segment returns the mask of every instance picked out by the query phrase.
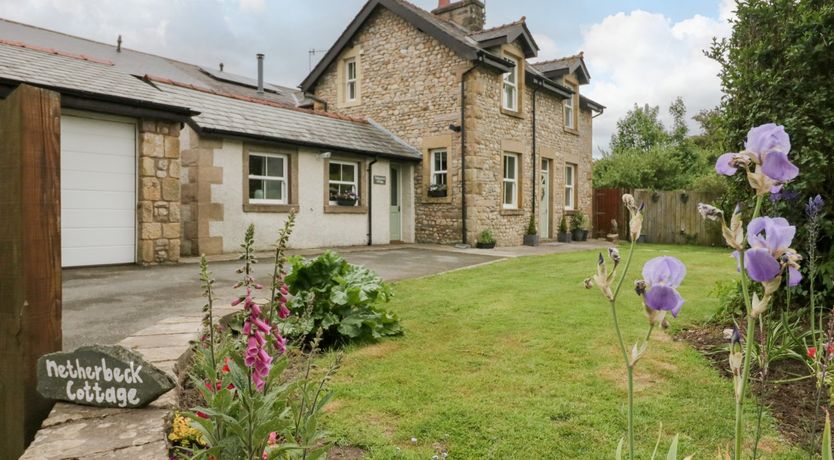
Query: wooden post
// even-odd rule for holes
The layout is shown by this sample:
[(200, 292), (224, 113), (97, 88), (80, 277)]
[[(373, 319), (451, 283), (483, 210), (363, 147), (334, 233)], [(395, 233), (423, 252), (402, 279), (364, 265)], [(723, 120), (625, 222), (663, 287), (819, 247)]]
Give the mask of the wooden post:
[(51, 408), (52, 403), (36, 393), (36, 363), (39, 355), (60, 350), (62, 342), (61, 319), (60, 166), (60, 95), (55, 92), (21, 84), (0, 105), (0, 450), (3, 458), (19, 458)]

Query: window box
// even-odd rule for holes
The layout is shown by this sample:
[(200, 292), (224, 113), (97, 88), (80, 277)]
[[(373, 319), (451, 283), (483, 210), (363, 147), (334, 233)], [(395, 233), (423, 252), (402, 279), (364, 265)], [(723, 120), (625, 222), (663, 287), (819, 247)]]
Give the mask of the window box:
[(356, 206), (358, 200), (355, 198), (336, 198), (335, 203), (339, 206)]
[(428, 189), (428, 196), (438, 198), (447, 196), (447, 186), (444, 184), (431, 184)]

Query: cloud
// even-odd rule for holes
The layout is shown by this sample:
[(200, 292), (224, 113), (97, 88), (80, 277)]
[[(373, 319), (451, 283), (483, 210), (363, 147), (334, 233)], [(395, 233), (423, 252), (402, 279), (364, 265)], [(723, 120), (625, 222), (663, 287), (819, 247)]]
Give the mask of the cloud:
[[(668, 125), (672, 121), (666, 108), (678, 96), (683, 97), (690, 117), (701, 110), (717, 106), (721, 97), (720, 82), (717, 75), (721, 67), (702, 53), (709, 47), (713, 37), (727, 37), (732, 30), (727, 20), (732, 14), (733, 0), (721, 0), (717, 19), (698, 15), (676, 22), (661, 14), (639, 10), (611, 15), (583, 30), (582, 46), (592, 77), (592, 84), (584, 91), (588, 96), (608, 107), (603, 115), (594, 120), (594, 144), (596, 149), (606, 149), (617, 122), (635, 104), (661, 105), (661, 118)], [(690, 119), (690, 129), (697, 129), (696, 123)]]
[(240, 0), (240, 8), (245, 11), (252, 12), (259, 12), (264, 10), (266, 5), (265, 4), (265, 0)]
[(539, 47), (538, 57), (534, 60), (538, 61), (554, 59), (562, 56), (556, 41), (547, 35), (543, 34), (533, 34), (533, 37)]

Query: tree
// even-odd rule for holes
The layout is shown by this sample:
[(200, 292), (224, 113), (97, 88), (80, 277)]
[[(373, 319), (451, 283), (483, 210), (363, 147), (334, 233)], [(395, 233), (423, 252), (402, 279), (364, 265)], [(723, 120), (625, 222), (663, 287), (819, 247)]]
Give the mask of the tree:
[[(830, 185), (834, 177), (834, 163), (831, 159), (834, 148), (834, 13), (834, 2), (823, 0), (746, 0), (737, 2), (732, 35), (727, 39), (715, 41), (707, 54), (721, 64), (720, 78), (725, 96), (720, 106), (721, 114), (715, 128), (727, 141), (722, 144), (726, 151), (738, 151), (750, 128), (770, 121), (783, 125), (791, 137), (791, 159), (801, 170), (800, 176), (785, 189), (802, 199), (821, 194), (826, 201), (829, 217), (834, 196)], [(820, 270), (820, 278), (829, 288), (828, 300), (834, 300), (832, 277), (834, 273), (834, 226), (828, 218), (821, 231), (820, 259), (824, 262)], [(804, 221), (801, 203), (778, 201), (770, 204), (766, 211), (785, 216), (792, 222), (801, 226)], [(744, 196), (738, 192), (747, 186), (740, 174), (730, 199)], [(796, 248), (802, 248), (805, 234), (800, 230)]]
[(713, 170), (708, 164), (713, 155), (702, 150), (689, 134), (686, 118), (686, 107), (682, 98), (678, 97), (668, 108), (673, 120), (671, 130), (667, 131), (662, 122), (658, 119), (659, 107), (646, 105), (642, 106), (635, 105), (617, 124), (617, 130), (611, 139), (611, 151), (602, 159), (595, 162), (593, 174), (594, 186), (601, 188), (645, 188), (657, 190), (672, 190), (689, 188), (696, 184), (705, 189), (714, 190), (716, 180), (703, 183), (697, 180)]
[(642, 107), (635, 104), (633, 109), (628, 112), (625, 117), (617, 121), (617, 131), (612, 137), (610, 143), (611, 153), (615, 154), (634, 149), (642, 151), (648, 151), (653, 147), (667, 143), (669, 137), (662, 123), (658, 118), (659, 106), (650, 107), (647, 103)]

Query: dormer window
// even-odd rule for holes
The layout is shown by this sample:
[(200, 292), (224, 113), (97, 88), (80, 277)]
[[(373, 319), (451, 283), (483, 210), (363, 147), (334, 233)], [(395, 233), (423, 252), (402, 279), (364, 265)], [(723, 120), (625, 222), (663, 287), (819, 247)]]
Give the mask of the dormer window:
[(518, 110), (518, 92), (519, 70), (520, 64), (519, 60), (511, 56), (507, 56), (507, 59), (513, 62), (514, 66), (511, 71), (504, 74), (503, 79), (502, 106), (505, 110), (516, 112)]
[(355, 58), (345, 60), (345, 97), (346, 101), (351, 102), (356, 101), (358, 92), (357, 81), (357, 66)]

